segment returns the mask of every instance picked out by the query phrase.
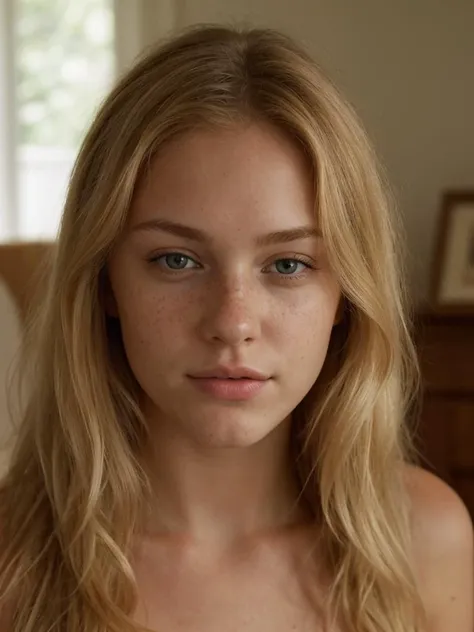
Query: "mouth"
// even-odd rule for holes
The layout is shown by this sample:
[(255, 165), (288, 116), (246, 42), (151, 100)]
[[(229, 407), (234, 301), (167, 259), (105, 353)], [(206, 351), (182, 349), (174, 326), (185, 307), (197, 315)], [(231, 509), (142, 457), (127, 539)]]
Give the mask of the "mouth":
[(270, 379), (269, 375), (256, 369), (245, 367), (241, 367), (221, 366), (223, 365), (211, 369), (202, 371), (189, 376), (198, 379), (209, 379), (232, 380), (239, 381), (237, 380), (264, 381)]
[(251, 399), (257, 396), (270, 383), (271, 379), (262, 379), (217, 377), (193, 377), (189, 376), (192, 383), (200, 392), (215, 399), (231, 401), (243, 401)]

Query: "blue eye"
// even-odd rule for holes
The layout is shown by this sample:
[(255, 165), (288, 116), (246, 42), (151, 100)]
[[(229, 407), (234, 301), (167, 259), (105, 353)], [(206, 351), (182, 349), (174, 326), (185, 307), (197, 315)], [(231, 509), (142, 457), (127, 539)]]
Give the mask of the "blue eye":
[[(274, 266), (276, 270), (277, 279), (284, 281), (291, 281), (300, 279), (306, 276), (309, 271), (317, 268), (311, 262), (298, 256), (289, 257), (276, 259), (269, 267)], [(171, 273), (193, 269), (200, 267), (192, 258), (179, 252), (167, 252), (150, 257), (149, 262), (160, 267), (164, 273)], [(298, 271), (298, 266), (302, 266), (302, 270)], [(190, 261), (194, 265), (188, 265)]]
[[(285, 281), (296, 281), (306, 276), (309, 271), (317, 268), (306, 260), (302, 258), (293, 256), (295, 257), (291, 257), (278, 259), (273, 264), (277, 269), (277, 273), (279, 277), (279, 280)], [(303, 270), (297, 273), (295, 273), (299, 265), (303, 266)], [(281, 270), (278, 270), (279, 266)]]
[(278, 264), (286, 264), (277, 271), (286, 276), (296, 272), (298, 265), (301, 265), (305, 267), (310, 267), (306, 263), (297, 259), (285, 258), (287, 259), (279, 259), (275, 262), (275, 266), (278, 267)]
[(153, 263), (157, 263), (161, 264), (162, 261), (166, 261), (165, 269), (173, 270), (177, 271), (186, 269), (186, 263), (193, 260), (188, 256), (178, 252), (170, 252), (154, 257), (149, 260)]

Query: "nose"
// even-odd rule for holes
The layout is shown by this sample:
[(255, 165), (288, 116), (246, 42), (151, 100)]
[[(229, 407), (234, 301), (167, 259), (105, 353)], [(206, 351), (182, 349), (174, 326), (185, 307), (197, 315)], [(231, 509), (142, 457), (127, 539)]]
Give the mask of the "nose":
[(215, 284), (206, 298), (207, 306), (204, 306), (204, 313), (201, 323), (201, 333), (207, 341), (233, 347), (253, 341), (259, 337), (261, 329), (260, 312), (261, 314), (261, 299), (249, 284), (241, 281), (234, 282), (220, 282)]

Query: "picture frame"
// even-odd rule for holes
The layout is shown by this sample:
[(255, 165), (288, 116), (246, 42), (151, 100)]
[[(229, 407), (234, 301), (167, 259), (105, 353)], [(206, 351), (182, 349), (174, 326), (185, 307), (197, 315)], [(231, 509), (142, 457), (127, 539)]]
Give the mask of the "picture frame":
[(458, 312), (474, 312), (474, 190), (447, 191), (443, 194), (441, 213), (435, 250), (431, 293), (433, 306), (441, 311)]

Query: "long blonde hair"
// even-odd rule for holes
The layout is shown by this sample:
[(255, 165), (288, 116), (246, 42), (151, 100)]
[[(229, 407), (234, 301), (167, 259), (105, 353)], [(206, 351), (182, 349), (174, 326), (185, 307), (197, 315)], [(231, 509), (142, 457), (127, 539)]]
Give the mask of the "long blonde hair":
[(330, 609), (343, 619), (348, 630), (360, 632), (415, 632), (420, 604), (410, 553), (410, 511), (403, 483), (403, 463), (413, 456), (405, 418), (416, 388), (417, 371), (398, 243), (399, 226), (372, 150), (354, 112), (306, 52), (287, 37), (271, 30), (198, 26), (152, 49), (121, 79), (101, 107), (83, 143), (71, 179), (50, 277), (48, 293), (31, 329), (23, 373), (28, 376), (28, 399), (8, 474), (0, 488), (0, 603), (9, 604), (12, 618), (11, 632), (130, 632), (138, 630), (131, 619), (138, 595), (129, 552), (149, 488), (137, 455), (147, 432), (137, 404), (137, 386), (121, 351), (120, 336), (105, 316), (102, 297), (107, 258), (124, 226), (137, 180), (165, 141), (200, 126), (224, 126), (251, 119), (268, 121), (282, 130), (300, 146), (312, 164), (315, 187), (315, 213), (345, 298), (343, 322), (335, 328), (323, 370), (310, 393), (294, 412), (295, 466), (301, 479), (301, 491), (321, 521), (325, 547), (333, 570)]

